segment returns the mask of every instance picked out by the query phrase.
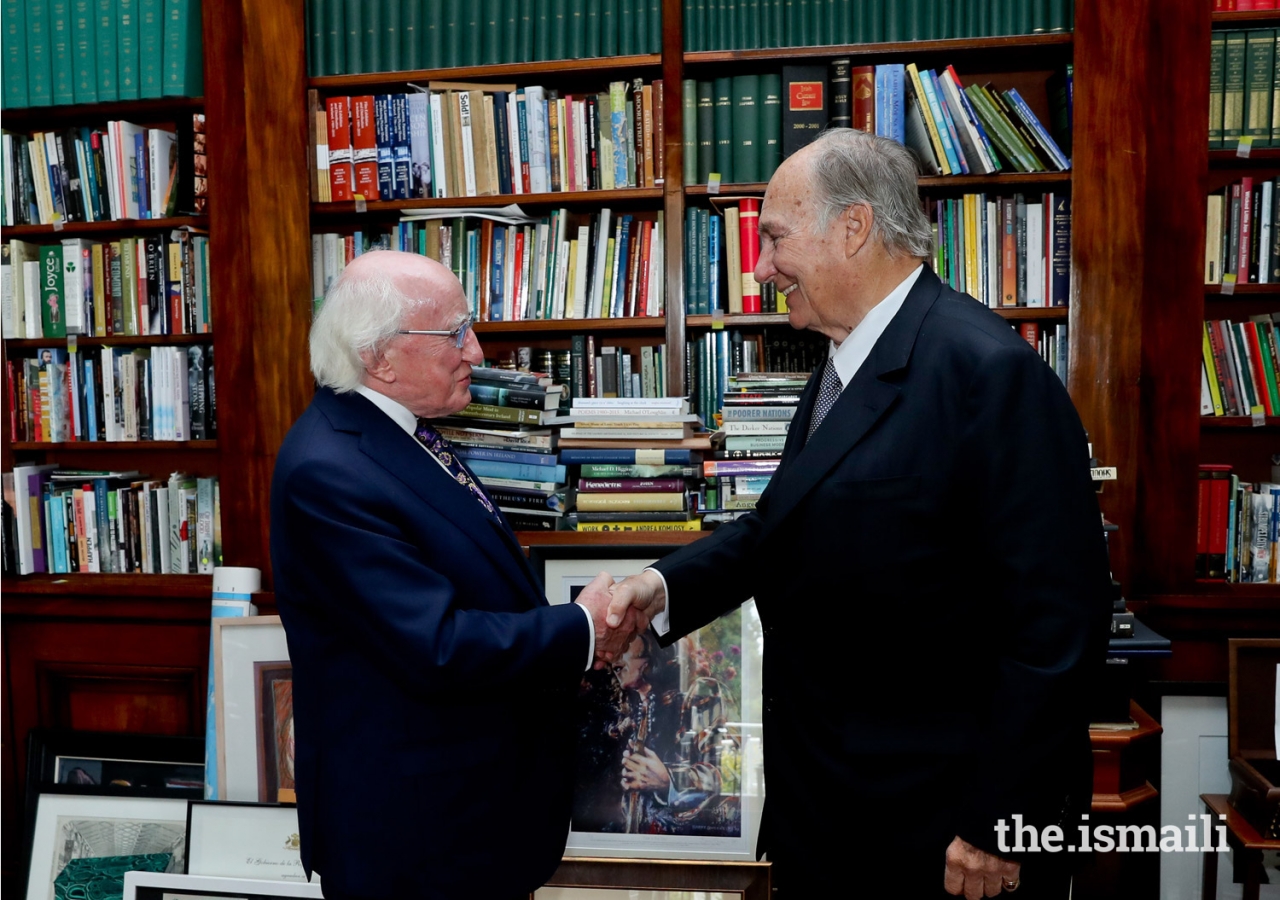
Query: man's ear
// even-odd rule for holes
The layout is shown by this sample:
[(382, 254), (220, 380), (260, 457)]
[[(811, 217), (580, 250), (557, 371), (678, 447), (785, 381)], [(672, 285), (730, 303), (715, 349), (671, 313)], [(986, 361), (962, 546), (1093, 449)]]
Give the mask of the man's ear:
[(874, 216), (869, 205), (863, 204), (855, 204), (846, 208), (840, 217), (845, 257), (850, 258), (855, 255), (869, 242), (874, 222)]
[(362, 362), (369, 377), (388, 384), (396, 382), (396, 373), (384, 354), (379, 354), (375, 357), (371, 352), (361, 354)]

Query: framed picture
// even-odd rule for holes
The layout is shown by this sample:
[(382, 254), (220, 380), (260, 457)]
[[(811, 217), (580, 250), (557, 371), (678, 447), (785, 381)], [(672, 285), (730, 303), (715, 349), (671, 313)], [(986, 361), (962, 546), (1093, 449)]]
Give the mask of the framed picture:
[[(289, 805), (216, 801), (194, 801), (189, 805), (186, 835), (187, 839), (186, 874), (306, 883), (307, 878), (301, 862), (297, 808)], [(318, 883), (321, 876), (315, 874), (311, 881)]]
[(75, 793), (43, 792), (38, 797), (28, 871), (27, 900), (54, 900), (71, 897), (118, 897), (122, 894), (125, 871), (181, 872), (185, 863), (186, 799), (130, 796), (114, 792), (90, 794), (82, 790)]
[[(739, 860), (753, 860), (764, 796), (761, 717), (761, 629), (753, 601), (664, 649), (651, 632), (637, 638), (611, 667), (586, 673), (579, 695), (579, 743), (572, 822), (566, 855)], [(534, 545), (529, 557), (543, 580), (549, 603), (570, 603), (602, 569), (618, 579), (639, 572), (676, 547), (663, 545), (558, 546)]]
[(277, 801), (283, 796), (292, 799), (293, 751), (291, 669), (283, 627), (278, 616), (213, 619), (218, 777), (218, 799), (244, 801)]
[(33, 728), (28, 737), (27, 795), (32, 798), (38, 796), (42, 785), (78, 785), (167, 790), (174, 796), (199, 796), (203, 788), (204, 741), (202, 737), (139, 735), (117, 732), (91, 732)]
[(739, 891), (639, 890), (628, 888), (544, 887), (535, 891), (533, 900), (742, 900), (744, 894)]

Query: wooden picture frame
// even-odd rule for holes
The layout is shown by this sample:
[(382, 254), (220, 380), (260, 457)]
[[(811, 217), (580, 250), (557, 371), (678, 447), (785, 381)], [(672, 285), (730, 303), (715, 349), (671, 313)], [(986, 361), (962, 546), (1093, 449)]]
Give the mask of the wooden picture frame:
[(265, 790), (262, 754), (263, 726), (260, 722), (260, 688), (256, 673), (256, 665), (289, 666), (288, 650), (282, 623), (278, 616), (216, 618), (212, 622), (214, 655), (218, 780), (218, 799), (258, 802)]

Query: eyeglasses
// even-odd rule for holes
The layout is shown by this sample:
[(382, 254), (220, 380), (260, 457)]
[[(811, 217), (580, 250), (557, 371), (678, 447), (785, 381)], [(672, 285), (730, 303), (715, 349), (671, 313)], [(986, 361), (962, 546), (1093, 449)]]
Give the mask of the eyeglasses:
[(467, 334), (473, 325), (473, 319), (469, 316), (455, 328), (447, 331), (441, 330), (399, 330), (397, 334), (412, 335), (422, 335), (443, 336), (452, 338), (455, 348), (460, 349), (464, 346)]

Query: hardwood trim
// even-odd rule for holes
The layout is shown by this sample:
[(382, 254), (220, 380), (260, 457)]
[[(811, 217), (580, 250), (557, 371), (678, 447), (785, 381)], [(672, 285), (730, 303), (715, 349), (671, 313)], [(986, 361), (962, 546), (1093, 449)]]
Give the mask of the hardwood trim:
[(789, 314), (726, 314), (718, 317), (711, 315), (700, 315), (687, 315), (686, 320), (687, 327), (694, 328), (714, 327), (718, 321), (725, 327), (745, 327), (771, 325), (785, 325), (789, 323)]
[(473, 327), (477, 334), (522, 334), (596, 332), (603, 331), (657, 331), (666, 328), (665, 317), (622, 317), (618, 318), (527, 320), (489, 322), (477, 322)]
[[(213, 342), (214, 337), (212, 333), (199, 334), (146, 335), (136, 336), (113, 336), (103, 337), (83, 335), (76, 335), (77, 344), (82, 347), (121, 346), (157, 346), (205, 344)], [(29, 349), (39, 349), (47, 347), (52, 343), (62, 343), (65, 339), (26, 338), (22, 339), (9, 338), (4, 341), (5, 346), (9, 351)]]
[(1280, 427), (1280, 416), (1266, 416), (1264, 426), (1254, 426), (1252, 418), (1248, 416), (1200, 416), (1200, 429), (1207, 431), (1245, 429), (1257, 428), (1268, 431)]
[(580, 887), (715, 891), (741, 896), (745, 900), (769, 900), (771, 893), (771, 863), (703, 860), (674, 860), (565, 857), (548, 881), (548, 885)]
[(1238, 298), (1242, 296), (1257, 295), (1265, 296), (1280, 295), (1280, 283), (1270, 283), (1264, 284), (1250, 283), (1236, 285), (1232, 293), (1224, 293), (1220, 284), (1207, 284), (1203, 287), (1207, 299), (1220, 300), (1228, 300)]
[(1141, 786), (1116, 794), (1093, 794), (1091, 804), (1091, 810), (1095, 812), (1126, 812), (1158, 795), (1158, 791), (1147, 781)]
[(163, 121), (173, 121), (177, 116), (200, 111), (206, 105), (203, 97), (186, 98), (166, 97), (156, 99), (45, 107), (8, 108), (4, 110), (5, 128), (11, 131), (48, 130), (72, 123), (79, 125), (123, 118), (141, 125)]
[[(660, 199), (663, 194), (662, 188), (630, 188), (606, 191), (555, 192), (534, 194), (511, 194), (435, 199), (372, 201), (365, 204), (367, 213), (389, 213), (404, 214), (410, 211), (482, 207), (502, 207), (512, 204), (524, 206), (560, 206), (586, 204), (603, 204)], [(312, 203), (311, 209), (314, 216), (358, 216), (354, 201), (337, 203)]]
[(686, 390), (685, 356), (686, 324), (684, 316), (675, 313), (684, 311), (685, 294), (684, 275), (684, 237), (685, 199), (683, 191), (683, 104), (682, 85), (684, 77), (683, 30), (684, 0), (662, 0), (662, 74), (664, 85), (664, 162), (663, 207), (664, 211), (666, 300), (668, 311), (665, 342), (670, 351), (666, 355), (665, 391), (668, 396), (683, 396)]
[[(6, 577), (4, 589), (7, 595), (42, 597), (57, 597), (112, 596), (146, 598), (183, 599), (208, 601), (212, 588), (212, 575), (173, 574), (107, 573), (38, 574)], [(18, 612), (7, 601), (6, 614)], [(207, 618), (207, 609), (202, 609)]]
[(1280, 10), (1270, 9), (1266, 10), (1228, 11), (1212, 11), (1212, 21), (1214, 25), (1227, 24), (1237, 27), (1252, 24), (1264, 25), (1280, 23)]
[(367, 91), (371, 88), (402, 86), (412, 82), (422, 82), (434, 80), (518, 79), (545, 75), (562, 76), (575, 76), (599, 72), (607, 76), (623, 70), (656, 69), (662, 65), (662, 57), (657, 54), (640, 54), (625, 56), (572, 59), (506, 64), (318, 77), (309, 79), (306, 86), (318, 89), (327, 94), (337, 95), (345, 91)]
[(14, 451), (31, 450), (55, 452), (80, 451), (106, 451), (129, 452), (152, 450), (217, 450), (218, 444), (217, 440), (195, 440), (189, 441), (93, 441), (59, 442), (61, 443), (15, 441), (10, 445)]
[(1217, 149), (1208, 151), (1210, 167), (1215, 169), (1222, 168), (1238, 168), (1263, 165), (1271, 168), (1280, 163), (1280, 148), (1265, 147), (1253, 148), (1248, 157), (1240, 157), (1234, 149)]
[[(1070, 184), (1073, 173), (1069, 170), (1062, 172), (1028, 173), (999, 173), (990, 175), (918, 176), (917, 183), (921, 189), (953, 188), (966, 189), (1020, 185), (1033, 185)], [(685, 186), (684, 192), (687, 197), (720, 197), (724, 199), (732, 199), (734, 195), (763, 195), (768, 183), (723, 183), (717, 192), (711, 192), (705, 184)]]
[(1070, 47), (1075, 39), (1071, 32), (994, 37), (894, 42), (806, 47), (774, 48), (754, 50), (708, 51), (689, 52), (683, 54), (685, 65), (694, 65), (753, 61), (783, 61), (794, 59), (841, 57), (873, 57), (879, 60), (898, 54), (918, 55), (948, 53), (963, 51), (1005, 51), (1018, 48), (1036, 48)]
[(138, 232), (150, 232), (165, 231), (181, 228), (207, 229), (209, 224), (208, 216), (185, 216), (161, 219), (123, 219), (92, 222), (65, 222), (60, 230), (53, 225), (16, 225), (0, 228), (0, 239), (44, 238), (58, 239), (83, 235), (104, 237), (117, 234), (128, 237)]

